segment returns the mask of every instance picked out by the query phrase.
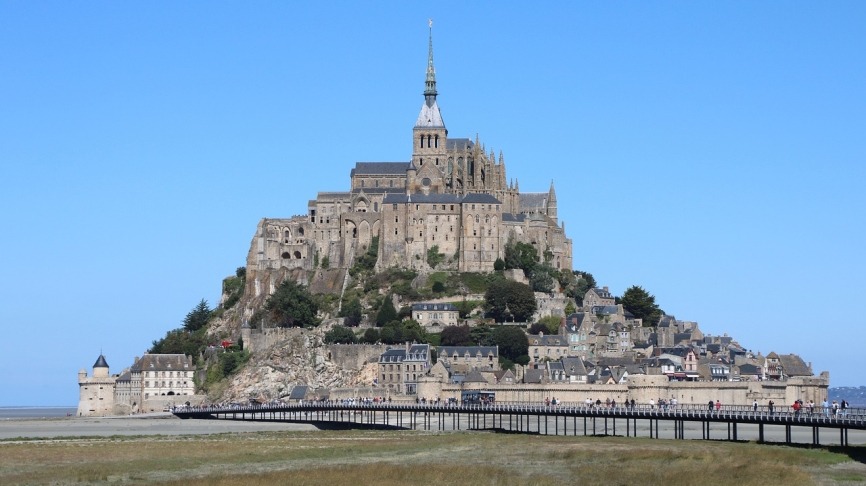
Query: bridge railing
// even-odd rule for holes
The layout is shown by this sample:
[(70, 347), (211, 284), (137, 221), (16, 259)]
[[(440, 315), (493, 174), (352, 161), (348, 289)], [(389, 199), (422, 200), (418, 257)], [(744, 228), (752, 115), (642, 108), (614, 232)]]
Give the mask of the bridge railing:
[(177, 414), (211, 414), (256, 413), (272, 411), (360, 410), (413, 410), (418, 412), (505, 413), (522, 413), (556, 415), (586, 415), (643, 418), (668, 418), (724, 420), (742, 420), (771, 423), (776, 422), (811, 424), (848, 424), (863, 425), (866, 421), (866, 409), (852, 408), (833, 410), (816, 409), (795, 411), (792, 407), (744, 406), (716, 406), (689, 404), (665, 405), (661, 406), (644, 404), (610, 406), (581, 403), (562, 403), (552, 404), (542, 403), (496, 402), (483, 404), (450, 402), (412, 403), (336, 400), (320, 401), (301, 401), (297, 403), (273, 402), (258, 405), (236, 404), (223, 404), (175, 407), (171, 411)]

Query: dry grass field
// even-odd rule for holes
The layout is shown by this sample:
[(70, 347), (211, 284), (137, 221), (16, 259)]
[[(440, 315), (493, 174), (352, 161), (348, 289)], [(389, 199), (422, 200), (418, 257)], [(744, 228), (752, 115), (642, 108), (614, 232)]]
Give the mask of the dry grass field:
[(661, 440), (607, 437), (561, 437), (483, 433), (440, 433), (377, 431), (318, 431), (314, 432), (270, 432), (173, 437), (151, 436), (0, 441), (0, 484), (73, 484), (268, 485), (426, 485), (548, 485), (571, 484), (635, 485), (686, 485), (721, 484), (754, 485), (866, 484), (866, 468), (861, 457), (853, 459), (849, 456), (865, 452), (857, 447), (847, 454), (826, 450), (725, 442)]

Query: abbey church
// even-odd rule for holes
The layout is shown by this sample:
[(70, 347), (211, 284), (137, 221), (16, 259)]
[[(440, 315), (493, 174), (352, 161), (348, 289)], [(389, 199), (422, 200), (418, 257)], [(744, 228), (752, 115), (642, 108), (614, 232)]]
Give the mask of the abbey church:
[(438, 104), (431, 28), (423, 103), (412, 131), (412, 152), (410, 160), (394, 162), (357, 162), (350, 174), (350, 189), (344, 192), (319, 192), (315, 199), (309, 201), (306, 213), (286, 219), (264, 219), (260, 221), (248, 255), (247, 268), (253, 272), (284, 269), (314, 270), (318, 267), (347, 268), (374, 243), (378, 242), (377, 270), (395, 266), (429, 271), (427, 256), (430, 252), (444, 255), (443, 268), (463, 272), (490, 272), (498, 258), (504, 258), (506, 245), (510, 242), (530, 243), (557, 269), (572, 269), (572, 241), (566, 236), (564, 223), (558, 222), (556, 193), (552, 181), (548, 191), (521, 193), (517, 182), (507, 179), (504, 155), (488, 153), (478, 139), (450, 138)]

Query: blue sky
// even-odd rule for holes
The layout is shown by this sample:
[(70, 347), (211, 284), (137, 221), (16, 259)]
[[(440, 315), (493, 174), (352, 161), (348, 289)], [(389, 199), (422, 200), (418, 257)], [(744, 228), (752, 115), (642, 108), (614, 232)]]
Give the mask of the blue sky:
[(405, 161), (411, 157), (411, 128), (421, 106), (427, 50), (427, 19), (432, 17), (440, 107), (451, 137), (479, 137), (489, 151), (504, 152), (509, 177), (518, 179), (522, 191), (545, 191), (555, 178), (561, 217), (574, 244), (575, 268), (590, 271), (617, 295), (633, 284), (648, 289), (667, 313), (699, 322), (705, 334), (730, 334), (751, 351), (800, 353), (818, 371), (829, 370), (833, 386), (865, 385), (858, 353), (866, 335), (859, 308), (863, 298), (866, 156), (866, 2), (578, 2), (533, 4), (502, 2), (368, 3), (192, 2), (0, 2), (0, 314), (7, 336), (2, 365), (0, 406), (77, 404), (76, 370), (91, 367), (101, 350), (117, 373), (180, 321), (201, 298), (218, 303), (221, 279), (243, 264), (258, 219), (303, 213), (318, 190), (346, 190), (355, 161)]

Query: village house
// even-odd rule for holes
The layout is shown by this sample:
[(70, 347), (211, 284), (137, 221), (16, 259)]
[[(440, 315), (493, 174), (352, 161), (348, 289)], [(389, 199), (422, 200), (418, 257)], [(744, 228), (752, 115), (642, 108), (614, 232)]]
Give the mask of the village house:
[(378, 363), (378, 384), (393, 393), (415, 395), (417, 391), (417, 383), (419, 378), (427, 373), (431, 366), (430, 346), (426, 344), (414, 344), (406, 343), (405, 347), (390, 349), (380, 355)]
[(481, 371), (496, 371), (500, 369), (499, 360), (499, 353), (498, 346), (441, 346), (437, 348), (437, 358), (438, 362), (443, 364), (451, 373), (465, 374), (474, 369)]
[(434, 328), (434, 333), (437, 327), (440, 332), (442, 327), (458, 325), (459, 313), (458, 309), (452, 303), (417, 303), (412, 305), (411, 310), (412, 319), (417, 322), (426, 329)]

